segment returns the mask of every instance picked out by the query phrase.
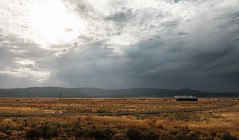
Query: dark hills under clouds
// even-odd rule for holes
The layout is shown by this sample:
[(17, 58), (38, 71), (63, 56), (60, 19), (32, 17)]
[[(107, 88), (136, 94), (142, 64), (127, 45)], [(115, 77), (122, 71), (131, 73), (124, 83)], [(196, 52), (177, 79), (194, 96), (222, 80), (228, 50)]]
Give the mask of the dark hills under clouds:
[(31, 87), (29, 88), (24, 88), (4, 89), (0, 89), (0, 97), (59, 97), (61, 91), (63, 99), (64, 98), (69, 98), (78, 97), (82, 98), (95, 97), (173, 97), (179, 95), (193, 95), (199, 97), (239, 97), (239, 92), (228, 92), (230, 93), (222, 92), (210, 92), (200, 91), (189, 89), (174, 90), (170, 89), (166, 89), (146, 88), (142, 88), (120, 89), (110, 89), (88, 88), (74, 88), (52, 87)]

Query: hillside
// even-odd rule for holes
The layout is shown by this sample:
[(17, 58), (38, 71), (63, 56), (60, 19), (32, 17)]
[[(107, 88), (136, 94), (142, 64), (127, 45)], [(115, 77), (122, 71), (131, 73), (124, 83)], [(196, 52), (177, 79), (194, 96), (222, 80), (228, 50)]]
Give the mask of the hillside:
[(0, 97), (59, 97), (60, 92), (62, 93), (62, 97), (81, 97), (85, 98), (90, 97), (173, 97), (177, 95), (191, 95), (199, 97), (239, 97), (239, 93), (237, 92), (230, 93), (214, 92), (210, 92), (200, 91), (189, 89), (174, 90), (168, 89), (144, 88), (121, 89), (111, 89), (87, 88), (73, 88), (53, 87), (31, 87), (27, 88), (23, 88), (5, 89), (0, 89)]

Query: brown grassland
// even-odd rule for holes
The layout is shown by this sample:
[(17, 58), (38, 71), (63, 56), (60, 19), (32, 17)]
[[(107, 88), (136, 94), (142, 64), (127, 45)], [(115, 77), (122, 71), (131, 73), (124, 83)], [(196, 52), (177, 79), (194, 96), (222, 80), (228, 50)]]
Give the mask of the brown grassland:
[(178, 102), (170, 98), (66, 98), (61, 100), (54, 98), (0, 98), (0, 113), (34, 113), (38, 114), (43, 113), (105, 113), (109, 112), (113, 113), (120, 112), (134, 112), (157, 111), (183, 110), (210, 107), (214, 107), (224, 105), (233, 105), (222, 107), (217, 109), (191, 112), (182, 112), (151, 114), (116, 115), (90, 115), (62, 116), (50, 116), (41, 117), (37, 116), (31, 117), (8, 117), (0, 116), (0, 139), (88, 139), (93, 140), (97, 139), (130, 140), (155, 140), (159, 139), (188, 140), (194, 139), (211, 140), (237, 140), (239, 137), (239, 98), (199, 98), (199, 101), (182, 101)]

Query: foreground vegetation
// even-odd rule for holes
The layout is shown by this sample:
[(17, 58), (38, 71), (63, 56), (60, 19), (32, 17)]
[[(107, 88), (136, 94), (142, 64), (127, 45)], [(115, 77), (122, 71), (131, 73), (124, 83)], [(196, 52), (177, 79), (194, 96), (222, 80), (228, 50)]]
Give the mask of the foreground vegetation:
[(57, 116), (35, 117), (0, 117), (0, 139), (94, 139), (119, 139), (140, 140), (148, 139), (153, 140), (162, 139), (189, 140), (193, 139), (222, 140), (236, 140), (239, 136), (239, 99), (235, 98), (219, 98), (201, 99), (197, 102), (177, 102), (172, 99), (150, 98), (142, 99), (144, 98), (108, 99), (101, 99), (97, 98), (93, 99), (43, 99), (33, 98), (29, 99), (25, 98), (16, 99), (12, 98), (0, 99), (0, 113), (75, 113), (98, 112), (125, 112), (148, 111), (174, 110), (200, 108), (201, 107), (212, 107), (224, 104), (234, 104), (230, 107), (220, 108), (214, 110), (191, 112), (169, 113), (165, 113), (153, 115), (143, 114), (139, 115), (117, 116), (86, 115), (82, 116)]

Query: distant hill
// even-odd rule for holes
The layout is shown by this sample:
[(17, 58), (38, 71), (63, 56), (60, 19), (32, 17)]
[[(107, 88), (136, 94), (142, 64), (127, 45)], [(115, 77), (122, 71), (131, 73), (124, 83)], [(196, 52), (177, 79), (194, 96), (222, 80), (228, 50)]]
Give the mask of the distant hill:
[(228, 92), (230, 93), (222, 92), (210, 92), (200, 91), (189, 89), (174, 90), (168, 89), (146, 88), (142, 88), (120, 89), (110, 89), (88, 88), (74, 88), (54, 87), (31, 87), (27, 88), (23, 88), (5, 89), (0, 89), (0, 97), (59, 97), (60, 92), (62, 93), (62, 97), (69, 98), (79, 97), (83, 98), (94, 97), (171, 97), (183, 95), (191, 95), (199, 97), (239, 97), (239, 92)]

